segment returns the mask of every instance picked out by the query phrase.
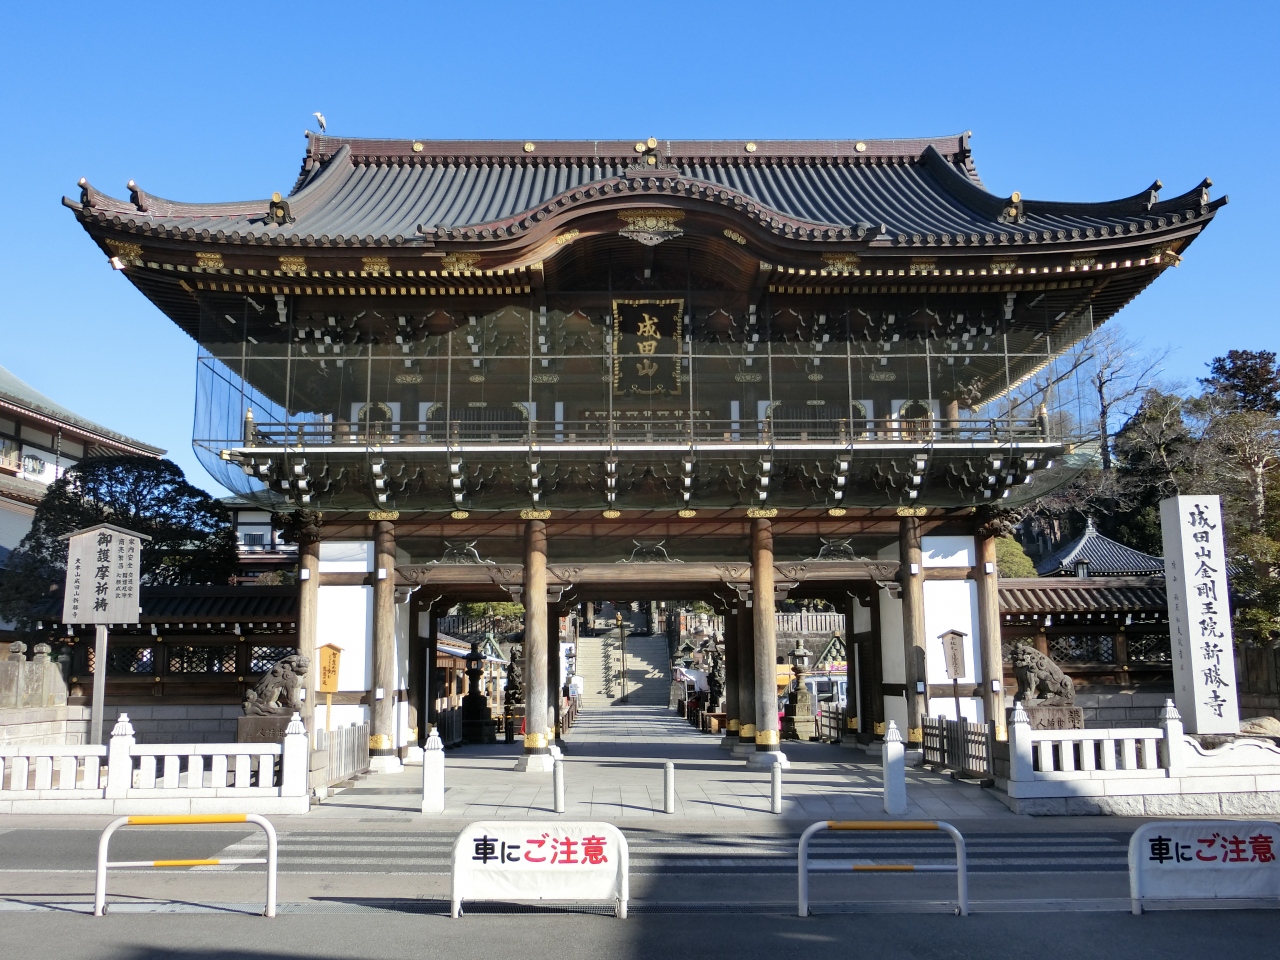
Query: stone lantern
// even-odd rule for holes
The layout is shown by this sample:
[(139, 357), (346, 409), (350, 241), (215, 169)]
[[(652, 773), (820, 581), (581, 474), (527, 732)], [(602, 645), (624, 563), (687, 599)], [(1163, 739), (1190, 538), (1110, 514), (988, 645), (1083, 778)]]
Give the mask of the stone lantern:
[(473, 640), (466, 661), (466, 672), (468, 679), (468, 691), (463, 699), (461, 708), (462, 716), (463, 740), (467, 743), (496, 743), (497, 721), (492, 717), (488, 699), (483, 691), (481, 679), (483, 672), (484, 657), (480, 650), (480, 640)]
[(803, 642), (797, 638), (795, 649), (788, 655), (793, 664), (794, 686), (784, 710), (782, 721), (782, 736), (786, 739), (805, 741), (815, 739), (817, 734), (817, 725), (813, 710), (812, 693), (804, 681), (811, 653), (803, 647)]

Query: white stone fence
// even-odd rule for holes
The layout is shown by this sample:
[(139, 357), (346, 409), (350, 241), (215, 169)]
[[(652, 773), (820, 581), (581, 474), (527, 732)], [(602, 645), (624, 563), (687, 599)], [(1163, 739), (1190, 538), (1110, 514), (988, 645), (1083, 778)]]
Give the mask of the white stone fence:
[(1251, 816), (1280, 814), (1280, 746), (1263, 738), (1238, 739), (1209, 750), (1183, 732), (1182, 720), (1171, 700), (1165, 702), (1159, 727), (1068, 730), (1033, 730), (1020, 704), (1016, 706), (1009, 725), (1008, 770), (997, 770), (996, 786), (1007, 793), (1010, 805), (1016, 812), (1037, 815), (1109, 814), (1138, 816), (1227, 815)]
[(166, 744), (137, 744), (126, 713), (119, 716), (108, 745), (0, 745), (0, 813), (155, 815), (230, 813), (305, 813), (309, 810), (308, 783), (309, 743), (299, 716), (295, 713), (282, 743)]

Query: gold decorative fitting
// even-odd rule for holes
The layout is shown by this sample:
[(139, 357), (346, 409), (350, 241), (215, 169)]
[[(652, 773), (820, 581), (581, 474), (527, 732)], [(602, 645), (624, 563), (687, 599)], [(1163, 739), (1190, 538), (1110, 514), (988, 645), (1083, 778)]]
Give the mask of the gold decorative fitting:
[(450, 513), (450, 518), (457, 520), (463, 520), (468, 519), (470, 515), (468, 511), (462, 510), (456, 510)]
[(602, 512), (602, 516), (607, 519), (616, 519), (621, 516), (621, 512), (615, 509), (608, 509)]
[(865, 142), (858, 141), (855, 145), (855, 152), (861, 153), (866, 151), (866, 146)]
[(1085, 267), (1091, 267), (1097, 262), (1095, 257), (1089, 256), (1084, 256), (1071, 259), (1069, 265), (1070, 267), (1078, 269)]
[(571, 242), (574, 239), (580, 235), (580, 230), (575, 228), (567, 231), (561, 234), (556, 237), (556, 243), (560, 245)]
[(655, 137), (650, 137), (646, 142), (648, 149), (655, 149), (658, 145), (658, 141)]
[(466, 252), (456, 252), (444, 256), (440, 263), (440, 269), (445, 271), (458, 272), (470, 271), (481, 259), (478, 254)]
[(1017, 261), (1016, 257), (1007, 257), (996, 257), (991, 261), (990, 268), (991, 272), (1002, 272), (1012, 270)]
[(908, 743), (918, 744), (922, 742), (923, 738), (922, 733), (922, 728), (909, 728), (908, 733)]
[(476, 383), (481, 383), (485, 382), (486, 377), (482, 374), (471, 374), (468, 378), (469, 382)]
[(734, 378), (736, 382), (745, 383), (752, 383), (761, 382), (763, 378), (762, 374), (754, 372), (736, 372)]
[(876, 735), (883, 736), (887, 731), (887, 724), (884, 722), (876, 722), (874, 725), (874, 734)]
[(824, 379), (824, 375), (820, 373), (809, 373), (808, 376), (808, 380), (815, 382), (821, 381)]
[(280, 256), (278, 259), (281, 270), (286, 273), (306, 273), (307, 269), (307, 265), (305, 257), (299, 256)]
[(755, 735), (756, 729), (755, 724), (751, 723), (745, 723), (740, 725), (739, 732), (741, 739), (753, 739)]
[(846, 508), (840, 507), (832, 507), (827, 510), (828, 515), (835, 517), (841, 517), (845, 516), (847, 512)]
[(418, 384), (422, 382), (423, 378), (421, 374), (406, 373), (402, 374), (397, 374), (394, 378), (395, 384)]
[(523, 520), (543, 520), (550, 519), (552, 512), (548, 509), (541, 510), (537, 509), (522, 509), (519, 516)]
[(909, 270), (909, 275), (933, 274), (936, 270), (936, 258), (928, 257), (915, 257), (911, 259)]
[(224, 266), (222, 254), (215, 252), (199, 252), (196, 254), (197, 260), (197, 265), (204, 270), (221, 270)]
[(752, 507), (747, 510), (747, 517), (754, 519), (766, 519), (776, 517), (778, 513), (777, 508), (772, 508)]
[(394, 510), (392, 511), (369, 511), (367, 516), (370, 521), (394, 521), (399, 519), (399, 511)]
[(528, 153), (532, 153), (536, 148), (534, 142), (526, 142), (523, 146), (524, 152)]
[(389, 263), (387, 257), (362, 257), (362, 270), (369, 273), (390, 273)]
[(654, 246), (666, 240), (682, 236), (684, 231), (674, 225), (685, 217), (682, 211), (647, 209), (630, 209), (621, 211), (617, 214), (618, 218), (628, 224), (618, 233), (648, 246)]
[(756, 152), (757, 148), (757, 144), (754, 142), (747, 142), (745, 145), (745, 149), (748, 153), (752, 153)]
[(105, 240), (106, 244), (116, 258), (127, 264), (142, 265), (142, 249), (140, 245), (135, 243), (112, 240)]
[(424, 148), (423, 143), (415, 141), (412, 146), (412, 150), (416, 153), (421, 152)]
[(928, 509), (922, 506), (916, 507), (900, 506), (896, 508), (896, 515), (900, 517), (922, 517), (927, 515)]
[(527, 733), (524, 737), (523, 745), (527, 749), (542, 749), (547, 747), (547, 738), (545, 734), (536, 732), (534, 733)]
[(876, 372), (872, 372), (868, 375), (868, 379), (873, 382), (891, 382), (896, 380), (896, 373), (890, 371)]
[(1020, 203), (1022, 199), (1022, 195), (1019, 191), (1015, 191), (1011, 194), (1010, 199), (1011, 203), (1015, 204)]
[(534, 383), (545, 384), (551, 384), (558, 383), (561, 379), (559, 374), (553, 373), (547, 374), (534, 374), (532, 378)]
[(730, 229), (724, 229), (723, 235), (734, 242), (740, 245), (745, 245), (747, 241), (745, 237)]
[(827, 265), (825, 269), (842, 272), (851, 272), (860, 265), (860, 257), (855, 253), (835, 253), (823, 255), (822, 260)]
[(636, 153), (643, 153), (646, 148), (644, 142), (637, 141), (634, 147)]
[(740, 721), (737, 719), (730, 719), (728, 723), (728, 731), (735, 734), (740, 728)]
[(383, 734), (374, 734), (369, 736), (369, 749), (376, 750), (391, 749), (392, 743), (390, 736)]
[(677, 515), (684, 519), (696, 517), (697, 511), (689, 508), (679, 510)]
[(778, 730), (761, 730), (756, 733), (754, 738), (757, 745), (768, 746), (777, 746), (779, 742)]

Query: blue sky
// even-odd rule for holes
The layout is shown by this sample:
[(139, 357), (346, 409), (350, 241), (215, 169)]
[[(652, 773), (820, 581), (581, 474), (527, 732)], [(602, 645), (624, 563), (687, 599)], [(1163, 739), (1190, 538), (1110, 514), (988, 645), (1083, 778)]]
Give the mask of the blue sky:
[(83, 175), (103, 191), (122, 197), (130, 177), (152, 194), (190, 202), (261, 198), (291, 186), (304, 151), (303, 131), (320, 109), (337, 135), (440, 138), (869, 138), (972, 132), (977, 168), (992, 192), (1055, 200), (1103, 200), (1134, 194), (1159, 177), (1172, 197), (1209, 176), (1232, 200), (1183, 261), (1118, 316), (1125, 332), (1153, 347), (1172, 346), (1168, 375), (1191, 383), (1210, 358), (1232, 348), (1277, 349), (1272, 201), (1277, 133), (1277, 6), (1270, 3), (1043, 3), (776, 3), (634, 0), (618, 3), (259, 3), (7, 4), (0, 16), (0, 179), (5, 195), (0, 247), (0, 364), (82, 415), (167, 449), (194, 482), (218, 491), (190, 450), (196, 346), (115, 272), (59, 202)]

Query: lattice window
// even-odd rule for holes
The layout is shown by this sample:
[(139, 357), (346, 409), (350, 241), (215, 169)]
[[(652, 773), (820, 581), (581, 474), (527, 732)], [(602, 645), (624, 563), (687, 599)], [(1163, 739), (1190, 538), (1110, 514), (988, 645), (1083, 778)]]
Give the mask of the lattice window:
[(1003, 662), (1010, 662), (1012, 653), (1015, 648), (1019, 646), (1034, 646), (1033, 638), (1029, 637), (1014, 637), (1010, 638), (1002, 638), (1001, 645), (1001, 653)]
[[(148, 675), (155, 673), (156, 663), (154, 646), (130, 646), (110, 645), (107, 652), (107, 669), (109, 674)], [(93, 663), (93, 651), (90, 650), (91, 664)]]
[(1114, 662), (1114, 639), (1111, 635), (1089, 634), (1080, 635), (1057, 635), (1048, 637), (1049, 656), (1054, 660), (1061, 663), (1084, 662)]
[(170, 647), (168, 651), (168, 669), (171, 674), (234, 674), (236, 670), (236, 647), (232, 645), (204, 645), (192, 646)]
[(253, 645), (250, 650), (249, 673), (265, 673), (277, 662), (297, 652), (293, 646), (267, 645)]
[(1129, 634), (1128, 639), (1129, 657), (1131, 661), (1162, 663), (1172, 662), (1170, 637), (1166, 634)]

